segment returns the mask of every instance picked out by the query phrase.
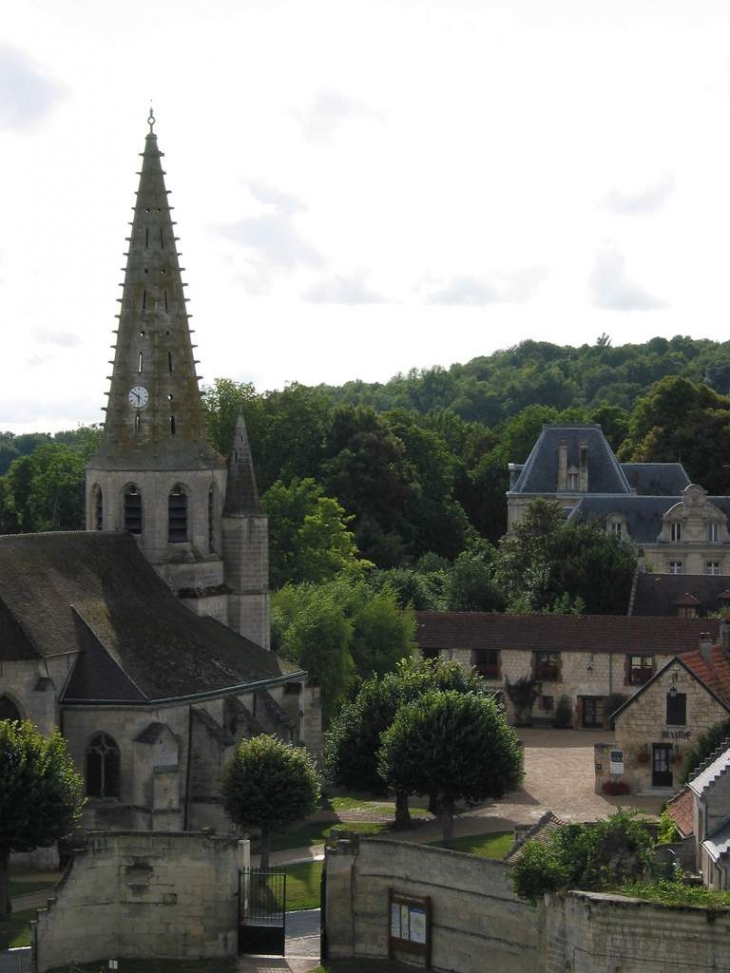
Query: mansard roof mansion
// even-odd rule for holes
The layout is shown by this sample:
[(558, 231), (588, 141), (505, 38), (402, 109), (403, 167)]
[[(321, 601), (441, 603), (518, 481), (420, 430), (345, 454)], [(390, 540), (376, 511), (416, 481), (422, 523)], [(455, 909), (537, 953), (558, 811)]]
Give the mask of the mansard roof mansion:
[(591, 517), (601, 521), (607, 530), (637, 545), (644, 569), (649, 572), (678, 575), (730, 575), (730, 536), (727, 525), (730, 512), (730, 496), (708, 496), (702, 486), (691, 483), (682, 463), (619, 463), (599, 425), (545, 425), (525, 464), (510, 464), (510, 488), (507, 494), (509, 531), (519, 521), (528, 503), (537, 497), (558, 501), (564, 509), (568, 520)]

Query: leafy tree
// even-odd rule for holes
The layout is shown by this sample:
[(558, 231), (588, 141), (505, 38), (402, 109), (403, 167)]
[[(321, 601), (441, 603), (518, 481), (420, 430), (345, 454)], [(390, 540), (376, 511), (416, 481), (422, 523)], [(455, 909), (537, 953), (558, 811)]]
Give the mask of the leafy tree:
[(522, 778), (522, 753), (517, 737), (492, 697), (475, 693), (462, 694), (454, 691), (429, 691), (418, 699), (399, 708), (391, 725), (382, 735), (379, 756), (379, 771), (382, 777), (398, 791), (410, 794), (428, 794), (431, 805), (440, 817), (444, 843), (452, 838), (454, 807), (459, 800), (474, 805), (490, 798), (498, 798), (518, 786)]
[(320, 783), (313, 760), (306, 750), (285, 743), (272, 736), (263, 735), (242, 741), (224, 770), (222, 785), (223, 804), (226, 813), (233, 823), (242, 828), (250, 827), (261, 829), (261, 869), (268, 870), (272, 836), (293, 822), (307, 817), (314, 812), (320, 797)]
[(529, 504), (523, 520), (500, 542), (496, 574), (497, 585), (503, 590), (510, 611), (573, 611), (582, 604), (588, 614), (625, 613), (636, 562), (636, 553), (631, 545), (606, 532), (600, 524), (589, 520), (565, 524), (559, 503), (538, 498)]
[(84, 525), (85, 458), (84, 452), (75, 450), (63, 443), (43, 443), (31, 454), (15, 460), (11, 465), (7, 478), (21, 532), (35, 532), (51, 530), (81, 530)]
[(654, 838), (647, 824), (637, 819), (633, 811), (621, 809), (609, 818), (586, 824), (569, 824), (558, 829), (544, 842), (533, 840), (525, 844), (512, 870), (512, 877), (516, 894), (534, 904), (544, 893), (567, 889), (578, 889), (596, 891), (618, 887), (625, 883), (639, 880), (651, 866)]
[(229, 379), (216, 378), (212, 386), (202, 387), (202, 400), (207, 419), (208, 433), (211, 443), (222, 456), (228, 456), (233, 444), (236, 422), (239, 415), (243, 413), (246, 419), (247, 429), (253, 447), (260, 442), (258, 433), (262, 430), (263, 403), (257, 398), (254, 386), (250, 383), (239, 383)]
[(319, 583), (331, 580), (342, 570), (361, 574), (369, 563), (358, 559), (353, 535), (347, 528), (348, 518), (337, 500), (324, 496), (324, 489), (312, 479), (295, 479), (288, 486), (279, 481), (273, 484), (261, 499), (269, 517), (270, 563), (270, 576), (273, 589), (288, 583), (312, 582)]
[(387, 586), (393, 593), (400, 608), (410, 607), (417, 611), (440, 611), (446, 609), (443, 592), (446, 572), (424, 572), (408, 567), (399, 567), (386, 570), (373, 571), (368, 577), (368, 583), (377, 591)]
[(272, 597), (272, 633), (274, 648), (285, 657), (301, 665), (320, 686), (325, 725), (337, 709), (338, 704), (346, 695), (354, 680), (355, 668), (351, 652), (352, 623), (326, 586), (320, 587), (306, 585), (298, 587), (286, 586)]
[(718, 749), (722, 747), (730, 747), (730, 716), (724, 720), (715, 724), (699, 736), (685, 756), (681, 772), (681, 779), (684, 784), (692, 777), (699, 766)]
[[(365, 681), (360, 687), (354, 699), (345, 703), (333, 721), (326, 739), (325, 758), (328, 776), (335, 784), (354, 789), (364, 789), (376, 794), (385, 793), (386, 785), (378, 770), (378, 753), (383, 732), (390, 727), (400, 706), (418, 699), (423, 694), (432, 690), (466, 693), (483, 691), (483, 684), (477, 676), (466, 672), (458, 663), (436, 659), (418, 660), (411, 658), (400, 662), (394, 672)], [(396, 788), (396, 825), (406, 827), (410, 822), (407, 793)]]
[(39, 847), (48, 847), (70, 834), (79, 822), (84, 801), (83, 784), (68, 753), (65, 741), (56, 729), (46, 738), (29, 722), (6, 721), (0, 721), (0, 918), (8, 914), (11, 908), (8, 887), (8, 865), (11, 852), (27, 852)]
[(475, 539), (468, 548), (460, 553), (446, 575), (444, 593), (447, 611), (501, 611), (504, 607), (504, 600), (495, 580), (495, 551), (488, 543), (480, 539)]

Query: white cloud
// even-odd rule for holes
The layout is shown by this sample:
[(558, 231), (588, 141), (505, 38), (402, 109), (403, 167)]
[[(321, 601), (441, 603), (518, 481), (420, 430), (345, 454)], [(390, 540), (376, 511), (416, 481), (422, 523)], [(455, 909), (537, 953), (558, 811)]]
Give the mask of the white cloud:
[(639, 285), (627, 274), (625, 258), (613, 244), (607, 244), (597, 257), (590, 278), (593, 305), (604, 310), (626, 311), (637, 310), (645, 311), (665, 307), (665, 302), (654, 296)]
[(501, 303), (520, 304), (530, 301), (545, 273), (537, 268), (529, 268), (515, 272), (505, 273), (497, 272), (482, 276), (455, 276), (443, 286), (428, 296), (427, 302), (432, 304), (477, 306)]
[(380, 118), (380, 115), (359, 102), (349, 98), (334, 90), (325, 90), (317, 93), (312, 103), (305, 111), (295, 113), (305, 139), (311, 142), (327, 142), (345, 120), (356, 117), (369, 118)]
[(671, 173), (667, 173), (658, 181), (633, 192), (622, 192), (615, 188), (610, 191), (603, 199), (603, 207), (610, 212), (622, 215), (637, 216), (651, 215), (661, 209), (671, 197), (675, 190), (675, 179)]
[(49, 115), (65, 95), (63, 86), (44, 75), (43, 71), (22, 51), (9, 45), (0, 43), (0, 129), (22, 132), (30, 131), (37, 127), (43, 119)]
[(365, 283), (365, 273), (357, 273), (349, 276), (336, 275), (322, 280), (307, 290), (303, 292), (302, 296), (305, 301), (312, 303), (324, 303), (354, 305), (385, 303), (388, 299), (371, 290)]
[(44, 344), (51, 344), (69, 348), (77, 346), (81, 344), (81, 339), (78, 335), (68, 332), (53, 332), (42, 329), (35, 329), (34, 336), (39, 343)]

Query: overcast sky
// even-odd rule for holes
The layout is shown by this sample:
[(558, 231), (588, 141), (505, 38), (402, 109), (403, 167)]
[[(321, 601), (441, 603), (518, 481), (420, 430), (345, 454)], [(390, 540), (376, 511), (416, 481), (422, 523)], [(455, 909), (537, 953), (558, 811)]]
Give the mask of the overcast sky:
[(0, 368), (0, 430), (55, 430), (101, 419), (127, 235), (150, 101), (172, 196), (204, 382), (219, 376), (254, 382), (259, 391), (293, 382), (385, 381), (399, 371), (465, 361), (528, 338), (574, 344), (593, 343), (603, 331), (617, 344), (679, 333), (725, 341), (730, 317), (730, 3), (723, 0), (183, 0), (25, 0), (7, 7), (0, 23), (0, 319), (4, 336)]

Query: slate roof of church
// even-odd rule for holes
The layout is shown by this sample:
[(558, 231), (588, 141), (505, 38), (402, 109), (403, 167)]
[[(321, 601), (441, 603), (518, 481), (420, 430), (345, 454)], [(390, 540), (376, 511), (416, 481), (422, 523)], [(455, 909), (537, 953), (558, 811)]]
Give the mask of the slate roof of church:
[(568, 465), (578, 467), (580, 443), (585, 443), (588, 449), (589, 493), (631, 494), (631, 487), (620, 465), (616, 459), (599, 425), (580, 425), (570, 426), (545, 424), (511, 492), (527, 494), (548, 494), (557, 492), (559, 444), (566, 440)]
[[(702, 616), (730, 608), (730, 578), (726, 576), (692, 575), (670, 575), (638, 572), (631, 614), (635, 616), (676, 616), (678, 603), (685, 595), (689, 595), (698, 601), (697, 614)], [(725, 593), (726, 599), (720, 598)]]
[(302, 671), (211, 618), (196, 616), (177, 599), (140, 552), (132, 535), (101, 532), (71, 532), (0, 536), (0, 660), (43, 658), (79, 653), (62, 697), (62, 701), (116, 701), (143, 702), (206, 693), (217, 694), (238, 686), (276, 681)]
[(691, 619), (601, 615), (523, 615), (475, 612), (422, 612), (416, 612), (417, 623), (416, 638), (420, 650), (463, 649), (513, 649), (535, 651), (613, 652), (672, 655), (690, 652), (699, 644), (700, 635), (708, 631), (712, 640), (718, 639), (719, 622), (714, 619)]

